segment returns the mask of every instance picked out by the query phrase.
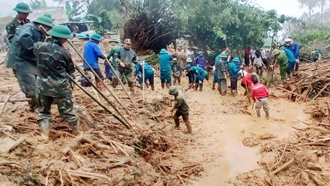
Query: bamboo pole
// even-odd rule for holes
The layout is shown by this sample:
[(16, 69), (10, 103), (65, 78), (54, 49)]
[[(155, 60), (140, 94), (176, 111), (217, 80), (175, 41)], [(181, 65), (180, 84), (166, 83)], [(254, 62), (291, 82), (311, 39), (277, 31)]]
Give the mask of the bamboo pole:
[(128, 109), (127, 111), (126, 106), (125, 108), (114, 94), (109, 88), (98, 75), (88, 62), (86, 60), (79, 52), (75, 46), (74, 46), (72, 42), (68, 40), (68, 42), (75, 51), (84, 61), (88, 66), (93, 74), (94, 74), (95, 77), (99, 79), (103, 86), (107, 87), (106, 88), (114, 98), (123, 108), (127, 113), (128, 114), (129, 114)]
[(100, 106), (110, 114), (112, 115), (122, 124), (128, 129), (129, 129), (132, 127), (120, 118), (120, 117), (113, 113), (106, 107), (100, 102), (92, 95), (80, 85), (68, 74), (67, 75), (68, 77), (71, 81), (72, 82), (80, 89), (85, 93), (92, 99)]
[(118, 79), (118, 80), (120, 83), (122, 87), (128, 96), (129, 98), (132, 102), (135, 108), (137, 108), (136, 104), (135, 102), (129, 94), (126, 88), (122, 82), (121, 79), (117, 73), (117, 72), (113, 67), (109, 60), (106, 58), (105, 60), (108, 64), (112, 70), (114, 74), (115, 74)]
[(113, 103), (113, 102), (108, 99), (102, 92), (103, 91), (100, 91), (92, 81), (88, 78), (87, 77), (84, 73), (85, 72), (80, 71), (82, 70), (80, 69), (76, 66), (77, 71), (88, 81), (89, 81), (96, 91), (111, 105), (114, 109), (125, 121), (127, 123), (131, 126), (132, 126), (129, 122), (121, 113), (116, 107)]

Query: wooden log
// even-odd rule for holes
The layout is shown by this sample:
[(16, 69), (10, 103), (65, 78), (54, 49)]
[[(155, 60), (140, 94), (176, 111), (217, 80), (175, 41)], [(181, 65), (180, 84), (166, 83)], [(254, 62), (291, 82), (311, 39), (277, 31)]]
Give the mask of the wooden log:
[[(28, 98), (23, 98), (25, 99), (20, 99), (8, 100), (7, 102), (12, 103), (23, 102), (27, 102), (32, 100)], [(3, 103), (7, 101), (5, 100), (0, 100), (0, 103)]]
[(21, 143), (25, 141), (25, 137), (22, 137), (20, 138), (9, 148), (8, 153), (9, 153), (16, 149)]
[(280, 167), (271, 173), (274, 175), (287, 168), (292, 164), (293, 164), (295, 160), (293, 157), (291, 160), (284, 164)]

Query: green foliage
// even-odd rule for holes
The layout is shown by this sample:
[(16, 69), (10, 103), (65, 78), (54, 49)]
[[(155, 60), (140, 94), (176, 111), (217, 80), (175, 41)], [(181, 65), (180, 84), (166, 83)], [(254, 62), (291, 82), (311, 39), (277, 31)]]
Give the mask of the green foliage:
[(145, 59), (145, 61), (149, 64), (153, 66), (159, 64), (158, 55), (154, 54), (155, 55), (152, 55)]
[(32, 10), (42, 9), (47, 8), (47, 4), (45, 0), (30, 0), (30, 6)]
[(112, 25), (111, 21), (108, 15), (106, 10), (104, 9), (98, 13), (98, 15), (89, 14), (86, 16), (87, 20), (93, 21), (92, 28), (93, 29), (97, 32), (95, 33), (101, 34), (101, 35), (105, 33), (105, 30), (110, 30), (112, 26)]
[(83, 8), (87, 5), (84, 3), (82, 3), (78, 0), (71, 1), (67, 0), (66, 2), (65, 0), (65, 10), (69, 20), (72, 21), (80, 21), (84, 18), (80, 17), (77, 17), (83, 15), (85, 13), (85, 9)]

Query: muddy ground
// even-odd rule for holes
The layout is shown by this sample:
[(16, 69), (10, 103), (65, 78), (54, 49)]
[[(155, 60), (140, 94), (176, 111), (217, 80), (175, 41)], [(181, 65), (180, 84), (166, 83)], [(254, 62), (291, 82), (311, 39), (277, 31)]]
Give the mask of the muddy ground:
[[(222, 98), (206, 81), (203, 92), (189, 90), (185, 92), (191, 111), (190, 118), (193, 128), (193, 135), (187, 134), (183, 122), (180, 130), (174, 130), (170, 110), (171, 101), (167, 91), (160, 88), (159, 79), (156, 75), (156, 91), (147, 90), (145, 104), (143, 104), (141, 90), (132, 96), (136, 103), (136, 108), (119, 86), (115, 92), (129, 113), (116, 104), (123, 114), (131, 123), (133, 128), (128, 130), (89, 98), (75, 86), (74, 91), (74, 100), (80, 121), (82, 134), (77, 137), (71, 134), (70, 128), (59, 116), (54, 105), (53, 110), (52, 130), (49, 143), (40, 138), (40, 129), (37, 124), (37, 113), (29, 113), (27, 102), (8, 103), (0, 119), (0, 185), (171, 185), (217, 186), (238, 185), (261, 185), (327, 185), (329, 176), (329, 151), (327, 141), (328, 129), (314, 126), (315, 120), (303, 110), (310, 107), (310, 103), (302, 102), (293, 102), (281, 97), (281, 90), (269, 89), (272, 95), (270, 99), (271, 115), (270, 120), (264, 117), (258, 118), (243, 94), (243, 88), (239, 87), (239, 95), (235, 97), (228, 95)], [(1, 100), (6, 100), (9, 95), (20, 89), (11, 71), (2, 64), (0, 68), (1, 85), (0, 83)], [(25, 139), (15, 149), (9, 150), (19, 139)], [(20, 99), (25, 97), (21, 92), (10, 99)], [(185, 77), (180, 89), (187, 89), (187, 81)], [(287, 169), (276, 170), (289, 162)], [(93, 88), (86, 88), (94, 96)], [(105, 105), (113, 111), (104, 100), (100, 98)]]

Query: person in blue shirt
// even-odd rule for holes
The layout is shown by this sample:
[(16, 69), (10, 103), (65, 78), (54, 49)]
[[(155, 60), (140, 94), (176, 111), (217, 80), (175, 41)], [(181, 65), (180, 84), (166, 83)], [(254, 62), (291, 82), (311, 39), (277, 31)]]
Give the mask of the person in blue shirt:
[[(135, 66), (135, 70), (134, 75), (137, 80), (138, 77), (138, 81), (142, 89), (142, 84), (144, 83), (148, 84), (145, 82), (148, 80), (152, 90), (152, 91), (156, 90), (154, 88), (154, 70), (147, 62), (143, 61), (136, 63)], [(144, 68), (144, 81), (143, 78), (143, 66)]]
[(172, 82), (171, 76), (172, 76), (171, 66), (172, 56), (167, 53), (166, 49), (161, 49), (160, 54), (158, 57), (158, 59), (160, 63), (160, 72), (161, 86), (163, 90), (165, 87), (165, 82), (168, 89)]
[(290, 50), (294, 55), (296, 60), (296, 63), (294, 69), (295, 72), (298, 72), (299, 68), (300, 58), (300, 48), (298, 44), (293, 42), (292, 39), (287, 38), (286, 40), (285, 38), (285, 44), (284, 44), (286, 48)]
[[(85, 71), (86, 72), (91, 71), (90, 67), (89, 66), (93, 67), (92, 68), (103, 81), (104, 77), (102, 73), (101, 74), (100, 66), (98, 60), (98, 58), (105, 59), (105, 57), (102, 52), (98, 44), (101, 40), (101, 36), (98, 34), (92, 34), (90, 37), (90, 41), (86, 43), (86, 44), (84, 47), (84, 57), (87, 62), (89, 64), (86, 64), (86, 62), (84, 62), (83, 67)], [(95, 78), (97, 87), (101, 89), (102, 90), (104, 90), (104, 88), (102, 85), (102, 84), (98, 78)]]
[(185, 67), (188, 72), (192, 72), (194, 74), (195, 78), (195, 90), (197, 90), (199, 86), (199, 91), (202, 91), (203, 89), (203, 85), (204, 79), (208, 80), (209, 79), (208, 74), (204, 69), (198, 66), (192, 66), (189, 64), (187, 64), (186, 67)]
[[(294, 55), (291, 51), (291, 50), (288, 49), (282, 46), (281, 48), (280, 46), (280, 49), (285, 51), (286, 55), (288, 58), (288, 64), (287, 73), (289, 77), (291, 77), (291, 74), (293, 70), (296, 63), (296, 59)], [(290, 80), (290, 78), (286, 78), (288, 79), (286, 80)]]
[[(194, 84), (194, 74), (190, 71), (184, 71), (186, 72), (186, 76), (188, 77), (189, 88), (186, 90), (191, 89), (192, 89)], [(190, 58), (187, 58), (186, 60), (186, 64), (188, 64), (192, 66), (195, 66), (191, 63), (194, 61)]]
[(243, 66), (242, 66), (239, 58), (237, 57), (235, 57), (229, 64), (229, 68), (228, 66), (229, 71), (231, 86), (230, 84), (231, 88), (231, 92), (234, 97), (237, 93), (237, 86), (238, 78), (238, 74), (241, 68), (243, 68)]

